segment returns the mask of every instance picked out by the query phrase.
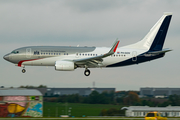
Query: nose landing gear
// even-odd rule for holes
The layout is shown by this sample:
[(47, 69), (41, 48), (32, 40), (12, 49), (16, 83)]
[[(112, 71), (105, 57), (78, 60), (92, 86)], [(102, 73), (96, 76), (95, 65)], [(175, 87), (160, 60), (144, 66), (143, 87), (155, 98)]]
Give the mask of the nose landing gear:
[(22, 69), (22, 73), (25, 73), (27, 71), (24, 69)]

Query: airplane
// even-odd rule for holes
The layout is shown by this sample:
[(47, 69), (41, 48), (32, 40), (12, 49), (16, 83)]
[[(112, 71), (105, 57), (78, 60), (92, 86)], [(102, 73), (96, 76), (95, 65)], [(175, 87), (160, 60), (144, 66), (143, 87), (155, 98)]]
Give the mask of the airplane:
[(22, 67), (22, 73), (26, 73), (25, 66), (54, 66), (56, 71), (72, 71), (78, 68), (85, 68), (84, 75), (89, 77), (90, 73), (89, 68), (119, 67), (142, 63), (144, 62), (153, 60), (164, 57), (166, 52), (172, 51), (172, 49), (167, 48), (163, 50), (163, 47), (166, 36), (171, 19), (173, 13), (168, 13), (166, 12), (157, 22), (150, 30), (146, 36), (140, 41), (134, 44), (129, 45), (122, 47), (118, 47), (119, 41), (117, 38), (112, 46), (113, 47), (90, 47), (84, 46), (86, 47), (74, 46), (75, 47), (69, 46), (31, 46), (19, 48), (14, 50), (10, 53), (5, 55), (3, 58), (19, 67)]

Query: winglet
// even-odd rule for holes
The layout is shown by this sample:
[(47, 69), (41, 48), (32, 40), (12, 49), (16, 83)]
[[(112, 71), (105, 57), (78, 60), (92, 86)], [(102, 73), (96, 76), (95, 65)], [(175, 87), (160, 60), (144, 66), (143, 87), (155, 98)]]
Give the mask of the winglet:
[(117, 41), (117, 43), (113, 51), (116, 52), (116, 50), (120, 41)]
[(120, 41), (118, 41), (118, 38), (117, 38), (112, 46), (111, 50), (107, 53), (102, 56), (105, 57), (106, 57), (111, 55), (115, 53), (119, 44)]
[(115, 53), (120, 41), (118, 41), (118, 38), (117, 38), (112, 47), (110, 51), (108, 52), (111, 53), (113, 53), (111, 54)]

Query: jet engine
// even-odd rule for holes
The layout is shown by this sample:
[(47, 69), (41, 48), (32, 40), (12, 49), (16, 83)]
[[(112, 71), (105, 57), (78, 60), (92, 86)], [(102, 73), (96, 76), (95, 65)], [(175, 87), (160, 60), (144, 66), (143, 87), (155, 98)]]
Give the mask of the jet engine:
[(74, 62), (68, 61), (56, 61), (55, 64), (55, 70), (60, 71), (73, 71), (75, 68)]

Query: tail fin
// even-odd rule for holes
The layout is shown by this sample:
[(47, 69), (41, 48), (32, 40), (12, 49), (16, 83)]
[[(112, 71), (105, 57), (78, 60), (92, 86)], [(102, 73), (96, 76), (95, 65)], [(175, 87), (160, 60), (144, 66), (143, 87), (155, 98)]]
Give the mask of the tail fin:
[(164, 16), (165, 16), (164, 20), (163, 20), (161, 25), (159, 29), (153, 42), (149, 50), (152, 51), (157, 51), (162, 50), (166, 36), (170, 22), (171, 21), (172, 13), (165, 13)]
[(164, 13), (164, 14), (158, 21), (151, 29), (147, 35), (140, 41), (134, 44), (126, 46), (127, 47), (134, 48), (145, 49), (151, 51), (157, 51), (162, 50), (166, 36), (168, 30), (172, 15), (172, 13)]

